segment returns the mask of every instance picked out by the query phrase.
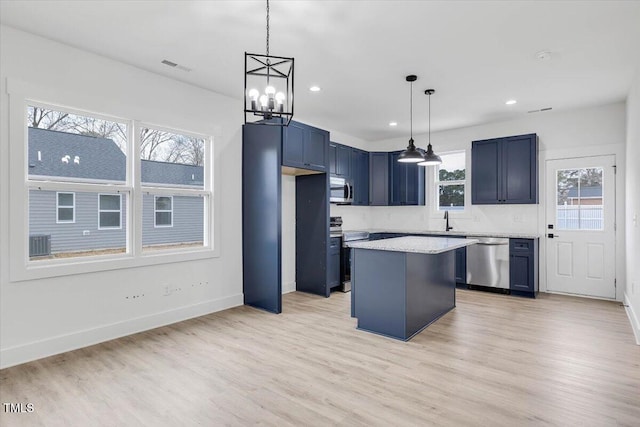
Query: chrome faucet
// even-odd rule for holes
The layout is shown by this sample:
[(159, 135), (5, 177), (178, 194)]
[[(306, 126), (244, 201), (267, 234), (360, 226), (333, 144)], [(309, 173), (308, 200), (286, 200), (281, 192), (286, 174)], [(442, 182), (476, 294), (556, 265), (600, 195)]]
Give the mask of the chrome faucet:
[(449, 225), (449, 217), (448, 210), (445, 210), (444, 217), (445, 221), (446, 219), (445, 227), (445, 231), (448, 232), (448, 231), (453, 229), (453, 227)]

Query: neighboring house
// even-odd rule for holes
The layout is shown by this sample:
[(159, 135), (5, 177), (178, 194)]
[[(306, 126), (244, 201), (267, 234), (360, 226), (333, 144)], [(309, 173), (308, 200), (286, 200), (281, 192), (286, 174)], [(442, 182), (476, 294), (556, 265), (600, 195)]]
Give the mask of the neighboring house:
[(594, 186), (583, 186), (579, 188), (579, 194), (578, 191), (578, 187), (572, 187), (568, 190), (567, 197), (567, 205), (602, 205), (602, 185), (596, 185)]
[[(126, 248), (126, 219), (128, 202), (125, 193), (60, 192), (43, 190), (30, 190), (29, 195), (29, 217), (30, 251), (32, 255), (45, 255), (49, 248), (51, 253), (112, 249)], [(124, 183), (126, 178), (126, 157), (113, 140), (109, 139), (34, 128), (29, 128), (29, 176), (34, 177), (47, 177), (62, 181)], [(142, 236), (144, 246), (202, 242), (204, 206), (201, 197), (169, 196), (158, 196), (145, 193), (143, 197)], [(165, 187), (203, 187), (203, 168), (199, 166), (143, 160), (141, 181), (145, 184)]]

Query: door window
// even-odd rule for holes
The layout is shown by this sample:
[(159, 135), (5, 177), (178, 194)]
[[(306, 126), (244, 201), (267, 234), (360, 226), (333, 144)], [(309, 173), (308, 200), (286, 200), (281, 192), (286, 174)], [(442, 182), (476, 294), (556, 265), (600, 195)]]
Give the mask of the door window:
[(603, 182), (603, 168), (599, 167), (591, 168), (567, 169), (556, 170), (556, 191), (557, 195), (556, 212), (556, 227), (560, 230), (603, 230), (603, 204), (604, 199)]

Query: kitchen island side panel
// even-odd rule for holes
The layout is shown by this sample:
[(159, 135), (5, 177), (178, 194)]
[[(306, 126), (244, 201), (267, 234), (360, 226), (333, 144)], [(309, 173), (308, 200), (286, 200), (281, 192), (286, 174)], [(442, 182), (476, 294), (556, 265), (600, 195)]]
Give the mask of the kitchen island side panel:
[(357, 328), (396, 338), (404, 339), (406, 327), (405, 318), (405, 304), (406, 298), (405, 291), (406, 253), (363, 249), (354, 249), (352, 263), (353, 280), (352, 287), (354, 302), (354, 315), (358, 319)]
[(407, 339), (420, 331), (455, 307), (455, 250), (436, 254), (406, 253), (406, 330), (405, 335)]

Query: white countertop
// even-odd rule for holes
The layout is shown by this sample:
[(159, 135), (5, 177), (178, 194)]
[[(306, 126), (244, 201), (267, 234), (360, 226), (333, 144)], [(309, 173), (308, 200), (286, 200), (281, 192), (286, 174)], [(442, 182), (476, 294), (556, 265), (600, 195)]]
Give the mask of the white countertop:
[(354, 248), (413, 253), (433, 254), (437, 254), (474, 244), (479, 241), (474, 239), (469, 239), (434, 237), (407, 236), (371, 241), (362, 241), (346, 242), (347, 246)]
[(344, 230), (347, 231), (367, 231), (371, 233), (396, 233), (417, 234), (446, 236), (458, 236), (463, 237), (467, 236), (472, 237), (486, 237), (509, 238), (537, 239), (541, 236), (537, 234), (527, 233), (501, 232), (484, 232), (462, 231), (453, 230), (446, 232), (442, 230), (405, 230), (383, 229), (369, 229), (367, 230)]

